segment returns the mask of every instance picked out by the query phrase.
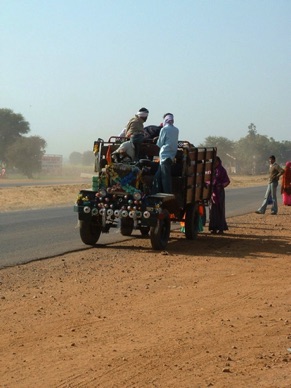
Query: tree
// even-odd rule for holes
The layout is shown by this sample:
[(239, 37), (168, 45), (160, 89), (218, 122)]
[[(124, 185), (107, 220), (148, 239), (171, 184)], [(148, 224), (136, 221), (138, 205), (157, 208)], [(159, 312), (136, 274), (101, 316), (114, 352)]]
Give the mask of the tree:
[(268, 169), (268, 160), (270, 155), (275, 155), (277, 162), (284, 165), (286, 161), (291, 160), (291, 141), (286, 140), (281, 142), (276, 141), (274, 138), (259, 134), (254, 123), (249, 123), (247, 135), (237, 141), (233, 142), (226, 138), (222, 137), (216, 137), (210, 136), (206, 138), (204, 144), (199, 146), (216, 146), (218, 150), (218, 154), (222, 159), (224, 163), (228, 167), (235, 167), (238, 173), (249, 174), (256, 174), (265, 173)]
[(91, 151), (85, 151), (82, 156), (82, 162), (83, 166), (93, 166), (95, 158), (93, 152)]
[(8, 109), (0, 109), (0, 159), (6, 159), (6, 152), (8, 148), (12, 144), (23, 135), (28, 133), (30, 130), (29, 123), (23, 119), (25, 118), (20, 114), (15, 114), (12, 110)]
[(218, 156), (222, 159), (224, 165), (230, 167), (234, 158), (234, 147), (235, 143), (232, 141), (224, 137), (222, 137), (208, 136), (205, 140), (203, 147), (217, 147), (217, 152)]
[(243, 138), (236, 142), (235, 147), (235, 153), (239, 161), (240, 167), (240, 172), (246, 174), (256, 174), (261, 173), (266, 171), (266, 164), (270, 155), (273, 153), (273, 146), (272, 141), (267, 136), (258, 134), (256, 130), (256, 126), (252, 123), (248, 126), (249, 130), (247, 136)]
[(80, 165), (82, 162), (82, 154), (79, 152), (73, 151), (75, 152), (72, 152), (69, 156), (69, 162), (74, 165)]
[(255, 124), (251, 123), (250, 124), (248, 127), (249, 131), (247, 132), (251, 135), (254, 136), (258, 133), (257, 132)]
[(278, 154), (276, 155), (275, 155), (278, 162), (282, 163), (286, 163), (286, 161), (290, 161), (291, 159), (291, 141), (282, 141), (280, 144), (280, 149)]
[(46, 141), (42, 138), (38, 136), (33, 136), (31, 137), (20, 137), (11, 145), (7, 148), (6, 155), (9, 165), (16, 168), (26, 176), (29, 178), (33, 178), (33, 173), (41, 171), (42, 157), (45, 153)]

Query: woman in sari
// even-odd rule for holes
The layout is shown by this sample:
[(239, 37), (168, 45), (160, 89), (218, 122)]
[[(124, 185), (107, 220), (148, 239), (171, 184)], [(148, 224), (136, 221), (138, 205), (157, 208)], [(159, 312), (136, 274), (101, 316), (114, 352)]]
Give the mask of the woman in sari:
[(289, 161), (290, 162), (286, 162), (286, 165), (282, 180), (281, 191), (283, 203), (284, 205), (291, 206), (291, 162)]
[(213, 182), (212, 194), (210, 202), (209, 223), (209, 230), (214, 234), (218, 233), (222, 235), (225, 230), (228, 230), (228, 228), (225, 216), (225, 189), (229, 184), (231, 182), (225, 169), (222, 165), (221, 159), (217, 156), (214, 163), (214, 169), (215, 167)]

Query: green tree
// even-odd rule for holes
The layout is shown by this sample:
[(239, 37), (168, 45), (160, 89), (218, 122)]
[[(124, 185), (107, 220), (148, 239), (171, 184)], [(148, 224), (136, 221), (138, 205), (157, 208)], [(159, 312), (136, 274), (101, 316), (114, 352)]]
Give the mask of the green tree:
[(258, 174), (266, 171), (267, 167), (268, 158), (272, 153), (272, 143), (267, 136), (258, 134), (255, 125), (252, 123), (248, 126), (249, 130), (247, 136), (241, 139), (235, 143), (235, 154), (239, 163), (239, 172), (246, 174)]
[(83, 166), (93, 166), (94, 164), (95, 157), (92, 151), (85, 151), (82, 156), (82, 162)]
[(222, 160), (224, 165), (230, 167), (234, 158), (234, 152), (235, 142), (223, 137), (208, 136), (205, 140), (204, 144), (200, 146), (207, 147), (217, 147), (217, 154)]
[(73, 165), (81, 165), (82, 163), (82, 154), (79, 152), (73, 151), (69, 156), (69, 162)]
[(33, 173), (40, 172), (42, 163), (42, 157), (45, 153), (46, 141), (42, 138), (38, 136), (34, 136), (30, 137), (18, 137), (7, 149), (6, 154), (7, 160), (9, 165), (16, 168), (26, 176), (29, 178), (33, 178)]
[(12, 110), (8, 109), (0, 109), (0, 158), (4, 160), (6, 159), (6, 152), (9, 146), (10, 146), (18, 139), (23, 135), (28, 133), (30, 130), (29, 123), (23, 119), (25, 118), (20, 114), (15, 114)]
[(287, 161), (291, 161), (291, 141), (282, 141), (280, 144), (280, 149), (277, 155), (275, 155), (279, 163), (284, 163), (284, 165)]

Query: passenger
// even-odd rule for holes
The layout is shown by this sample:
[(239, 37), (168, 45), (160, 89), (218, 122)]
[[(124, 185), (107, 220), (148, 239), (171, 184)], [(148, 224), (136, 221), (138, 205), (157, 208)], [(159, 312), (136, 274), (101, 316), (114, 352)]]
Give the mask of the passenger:
[[(161, 125), (151, 125), (144, 127), (144, 140), (150, 140), (157, 141), (160, 131), (163, 126), (163, 123), (159, 124)], [(125, 128), (119, 133), (118, 137), (126, 137), (126, 128)]]
[(144, 135), (144, 122), (146, 122), (149, 112), (146, 108), (141, 108), (132, 119), (130, 119), (126, 127), (126, 130), (125, 137), (129, 138), (132, 143), (133, 143), (135, 150), (135, 156), (134, 160), (137, 161), (139, 160), (139, 156), (141, 144), (143, 141), (145, 136)]
[(163, 192), (166, 193), (172, 193), (172, 182), (171, 167), (177, 152), (178, 144), (179, 129), (174, 126), (174, 116), (170, 113), (166, 113), (163, 118), (163, 126), (160, 131), (159, 137), (156, 144), (160, 147), (159, 156), (159, 167), (155, 175), (153, 183), (153, 193)]
[(126, 141), (119, 146), (117, 150), (115, 150), (112, 154), (112, 159), (116, 162), (132, 162), (134, 159), (135, 155), (135, 151), (133, 143), (129, 141)]
[(126, 128), (127, 127), (123, 128), (123, 130), (119, 133), (118, 137), (126, 137)]

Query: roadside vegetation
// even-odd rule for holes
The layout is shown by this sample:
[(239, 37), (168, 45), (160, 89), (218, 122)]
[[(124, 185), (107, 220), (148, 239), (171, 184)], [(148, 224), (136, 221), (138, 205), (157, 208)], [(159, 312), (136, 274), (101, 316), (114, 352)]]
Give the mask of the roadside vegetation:
[[(1, 176), (2, 178), (6, 176), (17, 179), (24, 177), (31, 179), (43, 179), (42, 164), (42, 159), (46, 152), (47, 145), (46, 140), (39, 136), (28, 136), (30, 129), (30, 125), (20, 113), (15, 113), (10, 109), (0, 108), (0, 166), (2, 171)], [(234, 141), (224, 137), (208, 136), (200, 146), (217, 147), (218, 153), (224, 164), (230, 174), (245, 175), (256, 175), (265, 174), (268, 169), (268, 159), (270, 155), (275, 155), (278, 163), (285, 165), (286, 161), (291, 160), (291, 141), (277, 141), (273, 138), (258, 133), (255, 124), (251, 123), (248, 127), (246, 136)], [(94, 162), (94, 156), (92, 150), (81, 152), (78, 150), (73, 150), (69, 156), (68, 161), (63, 164), (62, 171), (59, 177), (64, 179), (78, 175), (81, 171), (91, 173)], [(276, 133), (275, 127), (273, 132)]]

